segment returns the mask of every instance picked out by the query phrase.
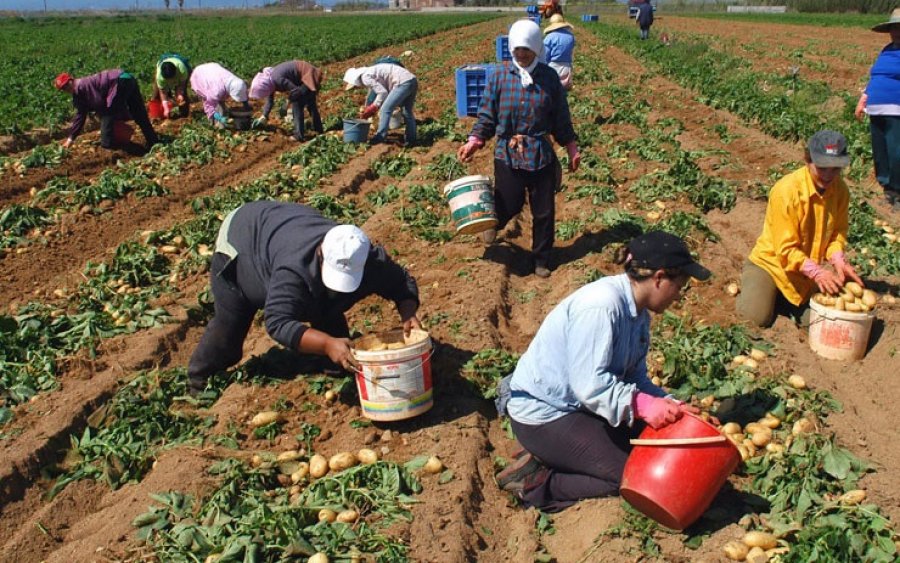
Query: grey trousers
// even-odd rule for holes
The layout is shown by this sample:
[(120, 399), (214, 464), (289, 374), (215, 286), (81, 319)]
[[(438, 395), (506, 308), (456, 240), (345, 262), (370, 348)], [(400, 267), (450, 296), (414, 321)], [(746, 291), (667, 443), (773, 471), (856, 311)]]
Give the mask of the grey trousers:
[(797, 324), (804, 327), (808, 326), (809, 318), (809, 309), (806, 305), (796, 306), (787, 301), (779, 290), (770, 274), (762, 268), (749, 260), (744, 265), (741, 280), (741, 291), (736, 300), (736, 311), (741, 317), (757, 327), (768, 327), (772, 325), (777, 313), (783, 314), (789, 317)]

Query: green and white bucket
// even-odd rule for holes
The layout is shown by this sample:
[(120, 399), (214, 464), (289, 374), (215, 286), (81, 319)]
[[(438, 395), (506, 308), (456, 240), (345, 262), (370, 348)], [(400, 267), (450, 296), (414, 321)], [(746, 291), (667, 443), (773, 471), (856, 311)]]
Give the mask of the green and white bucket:
[(451, 209), (451, 215), (456, 227), (457, 234), (475, 234), (495, 227), (498, 221), (495, 209), (491, 178), (483, 175), (465, 176), (448, 184), (444, 187), (444, 194), (447, 199)]

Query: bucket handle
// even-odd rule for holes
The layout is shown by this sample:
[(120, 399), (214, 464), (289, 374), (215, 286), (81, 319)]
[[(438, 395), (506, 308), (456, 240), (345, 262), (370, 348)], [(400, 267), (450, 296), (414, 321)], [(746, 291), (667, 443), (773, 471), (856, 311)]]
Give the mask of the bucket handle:
[[(419, 364), (412, 368), (392, 374), (392, 376), (396, 375), (400, 375), (412, 372), (420, 368), (426, 361), (430, 360), (436, 350), (436, 346), (435, 348), (433, 345), (426, 358), (422, 359)], [(355, 372), (371, 383), (377, 385), (377, 380), (369, 379), (364, 373), (362, 369), (356, 369)]]
[(655, 439), (630, 439), (630, 445), (657, 446), (695, 445), (700, 444), (717, 443), (726, 441), (727, 437), (723, 435), (713, 436), (689, 438)]

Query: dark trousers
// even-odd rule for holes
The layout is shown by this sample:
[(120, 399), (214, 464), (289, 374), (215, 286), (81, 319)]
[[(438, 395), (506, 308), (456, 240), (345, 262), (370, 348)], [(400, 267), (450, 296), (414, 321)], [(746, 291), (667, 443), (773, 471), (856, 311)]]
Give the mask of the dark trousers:
[(307, 96), (299, 100), (291, 102), (291, 107), (293, 120), (294, 138), (299, 141), (303, 140), (305, 132), (304, 113), (303, 115), (304, 108), (308, 110), (312, 119), (313, 129), (320, 134), (324, 132), (323, 126), (317, 106), (316, 97), (314, 94), (308, 94)]
[(885, 190), (900, 194), (900, 116), (886, 116), (876, 115), (870, 117), (870, 127), (873, 157), (877, 181)]
[[(189, 361), (188, 368), (188, 376), (193, 387), (203, 388), (211, 375), (237, 364), (243, 356), (243, 344), (258, 308), (251, 303), (240, 288), (240, 280), (236, 280), (234, 260), (230, 264), (228, 255), (220, 253), (214, 253), (210, 267), (211, 289), (214, 301), (214, 314)], [(349, 328), (343, 312), (337, 309), (330, 309), (309, 325), (334, 337), (343, 338), (349, 337)], [(295, 349), (300, 345), (295, 342)]]
[(559, 511), (582, 499), (617, 495), (628, 456), (632, 448), (628, 440), (640, 434), (644, 427), (643, 423), (636, 422), (632, 428), (626, 426), (612, 427), (604, 418), (584, 412), (575, 412), (548, 423), (536, 426), (521, 424), (510, 418), (511, 426), (518, 441), (547, 467), (546, 476), (540, 483), (524, 492), (523, 500), (530, 505), (549, 512)]
[[(167, 88), (166, 93), (174, 105), (175, 99), (178, 95), (182, 95), (184, 102), (178, 106), (179, 110), (179, 117), (190, 117), (190, 104), (187, 92), (187, 86), (186, 84), (172, 90)], [(161, 100), (160, 90), (157, 84), (154, 82), (153, 89), (150, 100)]]
[(558, 161), (536, 171), (529, 171), (509, 168), (503, 161), (495, 159), (494, 163), (495, 181), (495, 207), (498, 218), (498, 230), (502, 229), (510, 220), (522, 211), (527, 195), (533, 218), (532, 252), (536, 266), (549, 267), (555, 232), (555, 193), (558, 189), (561, 176), (561, 169)]
[(120, 77), (117, 82), (117, 91), (108, 112), (101, 115), (100, 134), (101, 147), (110, 148), (115, 145), (114, 134), (114, 121), (124, 115), (129, 115), (140, 128), (149, 147), (157, 143), (158, 138), (150, 122), (147, 111), (136, 80), (132, 77), (128, 78)]

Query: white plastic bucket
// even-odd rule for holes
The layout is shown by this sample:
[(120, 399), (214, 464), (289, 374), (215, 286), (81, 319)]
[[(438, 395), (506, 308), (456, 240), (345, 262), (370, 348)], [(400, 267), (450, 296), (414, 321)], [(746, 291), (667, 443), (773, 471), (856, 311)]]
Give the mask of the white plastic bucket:
[(836, 360), (857, 360), (864, 357), (867, 347), (872, 326), (875, 316), (873, 312), (856, 312), (842, 311), (830, 308), (811, 300), (810, 307), (809, 343), (812, 350), (824, 358)]
[(431, 366), (432, 345), (430, 337), (426, 331), (413, 329), (409, 337), (404, 336), (402, 329), (365, 336), (354, 345), (353, 354), (360, 366), (356, 379), (363, 415), (372, 420), (381, 421), (392, 421), (410, 418), (428, 411), (433, 405)]
[(451, 216), (456, 226), (457, 233), (464, 234), (476, 234), (495, 227), (498, 223), (495, 208), (491, 178), (483, 175), (474, 175), (461, 178), (447, 184), (444, 189), (444, 194), (448, 201), (451, 211)]
[(389, 129), (398, 129), (405, 126), (405, 121), (401, 112), (399, 108), (398, 108), (392, 112), (389, 122)]

